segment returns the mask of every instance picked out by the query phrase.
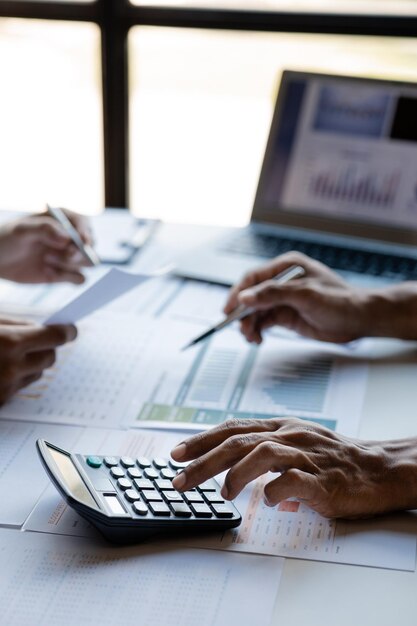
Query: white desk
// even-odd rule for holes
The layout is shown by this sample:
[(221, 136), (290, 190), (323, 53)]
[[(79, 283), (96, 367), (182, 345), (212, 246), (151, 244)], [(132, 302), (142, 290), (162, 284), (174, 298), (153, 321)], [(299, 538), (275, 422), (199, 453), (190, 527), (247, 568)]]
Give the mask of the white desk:
[[(392, 626), (396, 624), (403, 626), (415, 626), (417, 622), (417, 574), (362, 567), (287, 559), (276, 602), (273, 626), (326, 626), (330, 624), (340, 626)], [(417, 344), (388, 341), (379, 346), (370, 368), (363, 418), (360, 430), (360, 437), (366, 439), (399, 438), (417, 434)], [(217, 229), (186, 226), (165, 225), (156, 238), (154, 246), (169, 246), (173, 253), (200, 244), (216, 235)], [(134, 263), (140, 268), (141, 260), (140, 254)], [(146, 261), (146, 251), (142, 261)]]
[[(410, 573), (362, 567), (287, 559), (277, 597), (272, 625), (299, 626), (354, 626), (391, 626), (395, 624), (402, 626), (415, 626), (417, 622), (417, 573)], [(379, 352), (371, 364), (360, 436), (369, 439), (397, 438), (417, 434), (417, 344), (404, 344), (400, 342), (385, 342), (378, 347)], [(174, 225), (164, 225), (148, 247), (134, 259), (133, 267), (138, 270), (148, 270), (174, 259), (177, 255), (194, 246), (200, 245), (217, 234), (217, 229)]]

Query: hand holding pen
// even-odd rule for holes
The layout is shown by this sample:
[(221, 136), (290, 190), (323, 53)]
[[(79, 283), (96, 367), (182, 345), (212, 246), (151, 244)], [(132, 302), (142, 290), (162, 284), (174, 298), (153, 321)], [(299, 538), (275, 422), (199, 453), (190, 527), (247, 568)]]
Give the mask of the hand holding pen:
[[(239, 292), (247, 286), (257, 285), (256, 281), (262, 276), (261, 271), (250, 273), (243, 281), (233, 288), (228, 300), (225, 308), (226, 318), (197, 337), (184, 347), (183, 350), (192, 346), (207, 338), (238, 320), (246, 320), (255, 314), (257, 310), (256, 302), (253, 297), (253, 293), (247, 293), (249, 300), (243, 296)], [(300, 277), (305, 274), (304, 268), (297, 264), (292, 264), (272, 273), (268, 269), (265, 274), (266, 280), (274, 286), (280, 286), (285, 284), (292, 280)], [(262, 281), (258, 288), (265, 288), (265, 284)]]
[[(65, 232), (70, 238), (72, 242), (80, 253), (83, 258), (85, 263), (90, 266), (97, 266), (100, 264), (100, 260), (92, 246), (91, 238), (84, 225), (84, 219), (76, 214), (75, 213), (65, 212), (61, 209), (57, 207), (53, 207), (47, 204), (47, 214), (54, 218), (62, 227)], [(69, 218), (68, 215), (71, 216), (72, 222)]]

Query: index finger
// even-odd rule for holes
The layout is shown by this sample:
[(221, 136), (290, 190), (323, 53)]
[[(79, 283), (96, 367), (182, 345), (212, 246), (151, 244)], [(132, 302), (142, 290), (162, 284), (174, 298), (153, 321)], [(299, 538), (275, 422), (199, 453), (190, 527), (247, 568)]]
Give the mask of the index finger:
[(24, 344), (25, 352), (33, 352), (48, 349), (52, 349), (61, 345), (63, 345), (75, 339), (77, 335), (77, 330), (75, 326), (71, 325), (53, 325), (49, 326), (22, 327), (21, 332), (24, 339)]
[(171, 451), (171, 455), (174, 460), (181, 461), (188, 461), (197, 458), (218, 446), (230, 437), (240, 434), (247, 434), (263, 432), (272, 432), (277, 430), (281, 424), (281, 420), (273, 419), (258, 420), (252, 419), (235, 419), (234, 418), (226, 421), (222, 424), (202, 433), (197, 434), (182, 442)]
[(230, 314), (240, 303), (238, 297), (239, 293), (244, 290), (269, 280), (275, 277), (282, 272), (294, 265), (300, 265), (308, 272), (311, 268), (312, 260), (304, 254), (297, 252), (289, 252), (277, 257), (264, 265), (246, 274), (243, 279), (232, 288), (227, 299), (224, 309), (226, 315)]

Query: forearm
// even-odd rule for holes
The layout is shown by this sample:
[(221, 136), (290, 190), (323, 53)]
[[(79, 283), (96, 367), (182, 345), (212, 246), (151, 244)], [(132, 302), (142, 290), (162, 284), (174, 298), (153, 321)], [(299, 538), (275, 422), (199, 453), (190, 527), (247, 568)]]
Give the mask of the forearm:
[(366, 335), (376, 337), (390, 337), (402, 339), (417, 340), (417, 282), (412, 281), (388, 287), (363, 291), (361, 297), (366, 323)]

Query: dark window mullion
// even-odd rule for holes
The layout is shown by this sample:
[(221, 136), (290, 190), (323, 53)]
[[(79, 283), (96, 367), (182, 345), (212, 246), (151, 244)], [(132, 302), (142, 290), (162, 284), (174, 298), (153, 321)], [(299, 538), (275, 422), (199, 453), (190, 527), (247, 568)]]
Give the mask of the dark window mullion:
[(199, 28), (253, 31), (359, 35), (405, 37), (417, 37), (417, 16), (401, 16), (350, 14), (314, 13), (267, 11), (254, 11), (196, 8), (141, 6), (125, 5), (122, 11), (131, 25), (141, 25), (192, 28)]
[(56, 2), (0, 0), (0, 17), (12, 17), (32, 19), (49, 19), (75, 21), (84, 21), (97, 22), (99, 13), (99, 2), (89, 4), (74, 2)]

